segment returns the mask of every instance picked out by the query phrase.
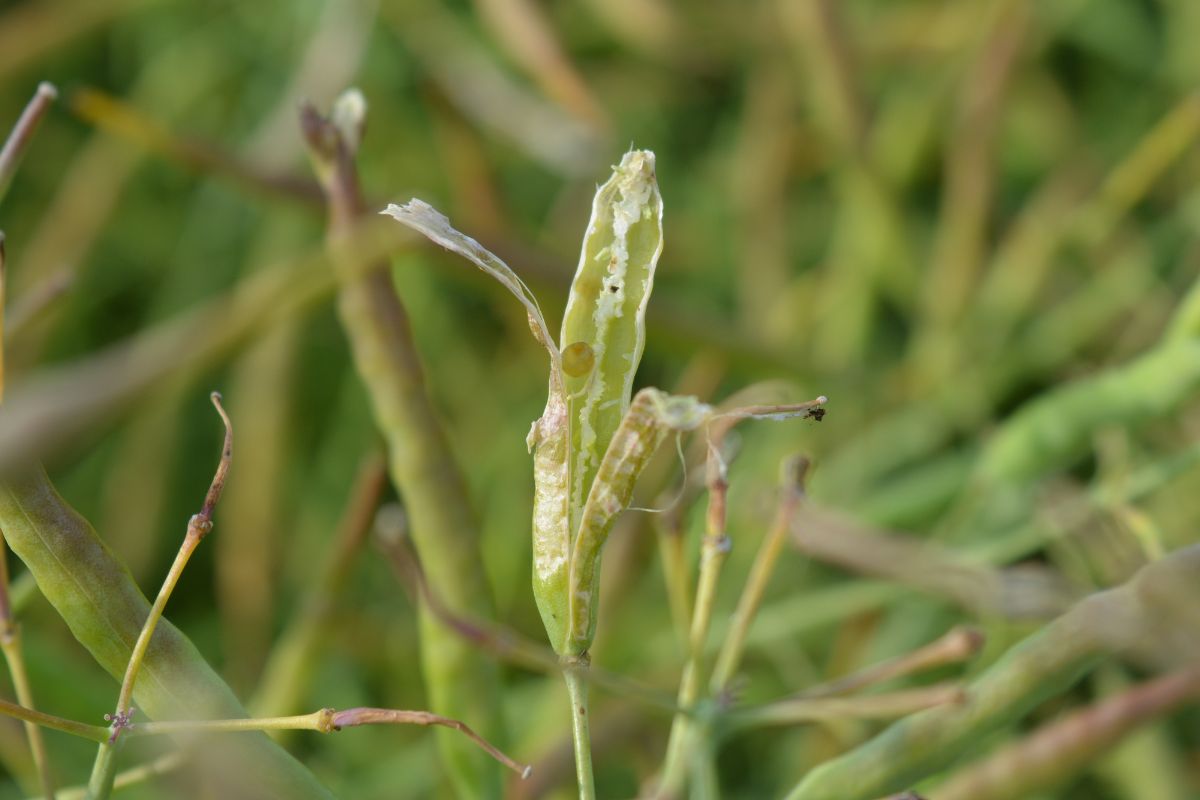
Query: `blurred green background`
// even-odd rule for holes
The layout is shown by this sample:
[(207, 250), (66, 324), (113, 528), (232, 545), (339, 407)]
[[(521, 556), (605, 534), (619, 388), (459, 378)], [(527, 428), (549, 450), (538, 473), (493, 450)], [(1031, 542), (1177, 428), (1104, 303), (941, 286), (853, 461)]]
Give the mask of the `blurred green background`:
[[(791, 399), (830, 396), (825, 422), (744, 425), (730, 493), (732, 552), (721, 587), (717, 628), (733, 606), (773, 508), (779, 460), (798, 451), (813, 458), (812, 502), (869, 524), (938, 539), (966, 553), (1025, 524), (1037, 532), (992, 562), (1035, 561), (1083, 592), (1118, 584), (1158, 553), (1200, 541), (1200, 469), (1193, 465), (1200, 420), (1194, 378), (1166, 408), (1094, 426), (1079, 447), (982, 502), (969, 485), (981, 449), (1017, 408), (1064, 382), (1128, 362), (1157, 344), (1173, 324), (1196, 336), (1200, 217), (1200, 6), (1192, 0), (768, 0), (737, 2), (475, 0), (471, 2), (23, 0), (0, 9), (0, 123), (10, 125), (41, 79), (61, 90), (0, 210), (9, 261), (7, 392), (206, 304), (268, 269), (294, 269), (323, 248), (324, 219), (295, 119), (301, 98), (325, 109), (346, 86), (359, 86), (370, 105), (359, 170), (371, 204), (425, 198), (526, 277), (557, 328), (595, 186), (630, 146), (655, 150), (667, 226), (639, 382), (716, 400), (759, 380), (788, 380)], [(359, 467), (380, 445), (328, 295), (287, 318), (226, 308), (237, 333), (199, 359), (183, 353), (135, 399), (65, 438), (46, 464), (63, 495), (93, 523), (149, 593), (158, 585), (207, 484), (220, 439), (206, 394), (222, 390), (237, 431), (235, 465), (215, 531), (187, 571), (167, 611), (244, 698), (253, 696), (280, 633), (320, 576)], [(543, 641), (529, 587), (531, 474), (523, 437), (545, 401), (545, 364), (516, 303), (471, 266), (405, 239), (393, 270), (435, 398), (470, 487), (498, 621)], [(967, 609), (915, 578), (826, 565), (788, 551), (771, 584), (745, 666), (744, 699), (761, 702), (923, 644), (961, 620), (982, 624), (991, 637), (982, 664), (1038, 625), (1005, 608)], [(385, 561), (368, 543), (334, 604), (334, 618), (293, 700), (295, 712), (353, 705), (425, 708), (413, 606)], [(609, 544), (596, 664), (673, 692), (684, 654), (675, 635), (656, 544), (671, 515), (628, 513)], [(428, 731), (386, 728), (290, 737), (289, 744), (340, 796), (362, 798), (451, 796)], [(1200, 739), (1194, 710), (1154, 727), (1040, 797), (1146, 799), (1200, 797)], [(744, 733), (724, 741), (718, 763), (726, 797), (778, 797), (813, 766), (864, 739), (879, 725), (851, 722)], [(512, 796), (571, 796), (566, 698), (556, 677), (504, 667), (507, 750), (537, 770)], [(34, 597), (22, 613), (26, 647), (41, 708), (91, 722), (111, 708), (116, 687), (76, 644), (51, 608)], [(597, 690), (594, 734), (601, 797), (631, 797), (661, 763), (670, 716)], [(1043, 719), (1141, 675), (1115, 661), (1033, 716)], [(18, 725), (0, 724), (5, 797), (31, 790)], [(85, 780), (94, 747), (51, 732), (47, 738), (63, 783)], [(1089, 501), (1164, 463), (1170, 473), (1132, 503)], [(668, 452), (638, 505), (668, 506), (679, 481)], [(682, 516), (691, 560), (699, 549), (702, 504)], [(130, 797), (184, 792), (169, 780)]]

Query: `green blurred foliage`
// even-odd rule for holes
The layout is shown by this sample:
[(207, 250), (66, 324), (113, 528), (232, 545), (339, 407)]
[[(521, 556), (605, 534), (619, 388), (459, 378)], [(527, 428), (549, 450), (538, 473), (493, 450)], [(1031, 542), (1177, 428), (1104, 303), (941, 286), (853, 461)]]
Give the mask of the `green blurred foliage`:
[[(530, 283), (557, 329), (595, 186), (630, 145), (655, 151), (667, 231), (638, 382), (717, 401), (753, 381), (786, 379), (792, 400), (829, 395), (829, 416), (819, 425), (766, 422), (742, 427), (729, 495), (731, 551), (721, 585), (713, 634), (719, 637), (773, 511), (779, 460), (798, 451), (813, 458), (812, 502), (877, 526), (897, 528), (998, 567), (1028, 560), (1066, 576), (1080, 593), (1119, 584), (1154, 556), (1200, 541), (1200, 470), (1189, 461), (1127, 502), (1115, 501), (1135, 478), (1195, 446), (1200, 430), (1194, 363), (1173, 371), (1169, 403), (1152, 386), (1104, 384), (1115, 410), (1083, 413), (1067, 448), (1008, 486), (975, 470), (994, 432), (1069, 381), (1133, 362), (1172, 335), (1194, 344), (1198, 321), (1200, 7), (1192, 0), (908, 0), (535, 3), (531, 0), (233, 2), (24, 0), (0, 7), (0, 123), (14, 120), (40, 79), (63, 92), (0, 207), (8, 254), (8, 320), (66, 270), (71, 283), (7, 341), (6, 401), (54, 366), (74, 363), (196, 307), (263, 270), (319, 253), (326, 223), (312, 195), (235, 177), (240, 170), (309, 180), (295, 110), (303, 97), (326, 109), (345, 85), (359, 86), (371, 105), (359, 173), (374, 206), (420, 196), (503, 257)], [(159, 583), (208, 482), (219, 441), (206, 393), (225, 392), (238, 434), (231, 493), (166, 612), (245, 699), (251, 697), (274, 643), (320, 574), (361, 461), (378, 445), (366, 401), (330, 303), (323, 301), (198, 365), (188, 361), (52, 456), (47, 466), (59, 490), (99, 531), (149, 594)], [(482, 552), (498, 621), (535, 639), (543, 638), (529, 586), (531, 474), (523, 437), (545, 402), (545, 354), (530, 342), (522, 310), (482, 275), (435, 249), (412, 245), (395, 255), (393, 276), (483, 530)], [(923, 644), (963, 619), (983, 623), (991, 638), (977, 671), (1037, 625), (957, 604), (913, 579), (836, 566), (785, 552), (749, 641), (742, 701), (761, 703)], [(370, 544), (340, 594), (294, 713), (351, 704), (425, 709), (414, 605)], [(676, 638), (655, 546), (661, 515), (626, 513), (607, 547), (594, 663), (673, 693), (684, 654)], [(451, 796), (426, 730), (376, 727), (287, 743), (341, 797)], [(723, 741), (717, 760), (724, 797), (780, 796), (815, 766), (864, 740), (882, 725), (851, 721), (740, 734)], [(1129, 741), (1144, 758), (1117, 757), (1062, 780), (1044, 798), (1181, 799), (1200, 791), (1194, 708)], [(511, 796), (569, 796), (572, 786), (566, 703), (558, 678), (505, 665), (506, 750), (536, 770)], [(21, 613), (35, 695), (44, 710), (96, 723), (117, 689), (38, 596)], [(670, 716), (595, 689), (593, 731), (600, 796), (631, 796), (660, 768)], [(3, 798), (31, 791), (15, 724), (0, 735)], [(50, 733), (53, 760), (63, 784), (85, 780), (93, 749)], [(667, 506), (680, 478), (669, 447), (637, 506)], [(1065, 700), (1084, 704), (1143, 669), (1114, 659), (1107, 680), (1083, 683)], [(86, 88), (126, 102), (141, 122), (115, 131), (115, 113), (80, 104)], [(975, 757), (1063, 708), (1052, 704), (971, 747)], [(199, 162), (144, 134), (148, 125), (218, 158)], [(683, 516), (693, 567), (703, 526), (702, 502)], [(1150, 757), (1172, 776), (1150, 787), (1135, 772)], [(169, 778), (127, 797), (187, 793)], [(1068, 522), (1054, 515), (1069, 501), (1087, 510)]]

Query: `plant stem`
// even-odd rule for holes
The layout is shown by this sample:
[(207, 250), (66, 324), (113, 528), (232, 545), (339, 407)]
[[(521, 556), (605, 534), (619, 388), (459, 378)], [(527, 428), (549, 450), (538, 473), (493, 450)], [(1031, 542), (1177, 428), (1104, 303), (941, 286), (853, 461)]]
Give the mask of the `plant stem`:
[[(2, 528), (0, 530), (0, 646), (12, 680), (17, 700), (21, 705), (32, 709), (34, 705), (33, 694), (23, 656), (19, 628), (16, 624), (9, 593), (9, 574), (7, 564), (7, 546)], [(54, 800), (55, 794), (53, 776), (40, 727), (26, 720), (24, 728), (43, 794), (50, 800)], [(6, 291), (6, 257), (3, 232), (0, 232), (0, 403), (2, 403), (5, 385), (4, 334)], [(3, 184), (0, 178), (0, 195), (3, 191)], [(38, 98), (42, 97), (40, 89)]]
[(688, 641), (689, 621), (692, 615), (692, 604), (691, 591), (687, 579), (687, 561), (684, 546), (684, 534), (682, 514), (674, 509), (660, 516), (656, 526), (659, 549), (672, 619), (681, 647), (686, 647)]
[(706, 534), (702, 549), (701, 566), (689, 636), (689, 656), (684, 668), (677, 699), (680, 710), (673, 721), (659, 791), (673, 797), (683, 792), (694, 738), (700, 733), (694, 729), (690, 711), (698, 699), (703, 680), (703, 658), (712, 617), (719, 576), (730, 548), (730, 541), (726, 531), (726, 507), (728, 484), (724, 461), (718, 449), (720, 443), (710, 446), (707, 463), (709, 500), (706, 518)]
[(710, 686), (714, 695), (724, 694), (740, 663), (750, 626), (757, 612), (783, 546), (788, 539), (794, 516), (804, 497), (804, 482), (809, 464), (808, 460), (801, 457), (786, 461), (783, 469), (782, 494), (772, 527), (761, 544), (715, 664)]
[(57, 96), (57, 89), (49, 82), (41, 82), (34, 96), (27, 105), (0, 151), (0, 200), (2, 200), (38, 125)]
[(87, 787), (86, 800), (105, 800), (111, 793), (115, 777), (116, 749), (115, 743), (111, 744), (107, 742), (102, 743), (94, 763)]
[[(168, 773), (176, 769), (184, 763), (184, 754), (180, 751), (173, 751), (151, 761), (130, 769), (124, 770), (116, 775), (114, 782), (114, 789), (119, 789), (146, 781), (154, 777)], [(75, 786), (64, 789), (58, 793), (58, 800), (87, 800), (88, 786)], [(30, 800), (49, 800), (49, 798), (41, 797)]]
[(956, 627), (937, 640), (913, 651), (874, 665), (836, 680), (810, 687), (794, 695), (792, 699), (812, 699), (846, 695), (886, 681), (970, 659), (978, 653), (985, 643), (984, 634), (977, 629), (969, 627)]
[(852, 697), (788, 698), (761, 706), (732, 711), (726, 718), (727, 730), (734, 731), (770, 726), (784, 726), (815, 722), (855, 719), (891, 719), (904, 717), (915, 712), (944, 705), (962, 702), (966, 695), (957, 683), (940, 683), (927, 686), (886, 693)]
[[(7, 568), (0, 579), (0, 591), (4, 596), (4, 615), (0, 622), (0, 644), (13, 684), (19, 705), (32, 709), (34, 705), (32, 689), (24, 660), (19, 629), (8, 613), (7, 582)], [(54, 780), (41, 730), (34, 722), (26, 720), (24, 726), (30, 749), (44, 796), (50, 800), (55, 798)], [(6, 558), (6, 546), (0, 530), (0, 562)]]
[(364, 707), (341, 710), (323, 708), (308, 714), (262, 718), (237, 718), (233, 719), (165, 721), (141, 723), (129, 729), (127, 736), (169, 735), (183, 733), (218, 733), (287, 730), (309, 730), (324, 733), (333, 733), (347, 727), (376, 724), (408, 724), (445, 727), (461, 732), (497, 761), (524, 778), (530, 774), (531, 767), (520, 764), (505, 754), (462, 722), (428, 712)]
[[(337, 310), (351, 347), (355, 367), (366, 388), (375, 421), (388, 446), (389, 471), (411, 521), (412, 538), (432, 581), (452, 609), (490, 617), (492, 602), (478, 547), (479, 530), (465, 482), (426, 387), (425, 376), (407, 312), (395, 290), (387, 261), (367, 261), (355, 251), (356, 224), (369, 212), (359, 184), (354, 158), (365, 117), (365, 105), (357, 104), (349, 91), (340, 100), (333, 119), (326, 119), (308, 105), (301, 110), (301, 128), (315, 170), (326, 194), (329, 213), (327, 244), (339, 281)], [(492, 736), (504, 730), (499, 711), (499, 674), (496, 666), (445, 628), (423, 605), (419, 611), (422, 666), (433, 708), (468, 721)], [(497, 798), (502, 794), (501, 775), (495, 767), (452, 737), (439, 736), (439, 746), (460, 797)]]
[[(721, 452), (725, 436), (738, 420), (782, 414), (819, 418), (827, 398), (823, 396), (811, 402), (790, 405), (746, 406), (718, 415), (726, 418), (725, 424), (710, 428), (706, 483), (709, 495), (704, 545), (689, 640), (689, 655), (681, 680), (677, 703), (680, 708), (673, 722), (658, 791), (663, 797), (675, 797), (683, 793), (689, 772), (712, 770), (695, 761), (712, 756), (708, 720), (696, 721), (693, 713), (704, 682), (703, 661), (712, 620), (718, 580), (731, 544), (726, 532), (727, 468)], [(746, 632), (786, 536), (809, 462), (802, 456), (784, 461), (784, 495), (775, 525), (760, 550), (743, 601), (750, 595), (752, 602), (748, 608), (738, 607), (745, 614), (736, 618), (721, 654), (724, 662), (712, 681), (714, 696), (721, 693), (737, 664)]]
[(11, 717), (25, 722), (59, 731), (98, 742), (106, 741), (109, 734), (108, 729), (102, 726), (92, 725), (56, 716), (0, 699), (0, 715)]
[(200, 511), (189, 520), (183, 542), (152, 606), (131, 652), (122, 683), (115, 713), (105, 717), (111, 719), (110, 736), (99, 748), (89, 785), (89, 797), (95, 800), (102, 800), (110, 795), (115, 774), (115, 746), (120, 733), (131, 725), (133, 689), (155, 631), (167, 603), (192, 554), (201, 541), (212, 529), (212, 516), (223, 489), (232, 458), (232, 425), (220, 402), (220, 395), (214, 391), (210, 398), (225, 426), (224, 444), (217, 469)]
[(218, 467), (200, 512), (189, 520), (183, 542), (156, 598), (133, 650), (122, 684), (117, 706), (117, 713), (129, 712), (134, 684), (158, 622), (161, 618), (167, 602), (192, 554), (200, 542), (212, 529), (212, 515), (225, 483), (232, 457), (232, 426), (220, 402), (220, 394), (213, 392), (211, 399), (225, 425), (224, 445)]
[(572, 732), (578, 789), (580, 800), (595, 800), (595, 786), (592, 761), (588, 708), (588, 661), (586, 655), (569, 659), (564, 659), (563, 672), (571, 704)]

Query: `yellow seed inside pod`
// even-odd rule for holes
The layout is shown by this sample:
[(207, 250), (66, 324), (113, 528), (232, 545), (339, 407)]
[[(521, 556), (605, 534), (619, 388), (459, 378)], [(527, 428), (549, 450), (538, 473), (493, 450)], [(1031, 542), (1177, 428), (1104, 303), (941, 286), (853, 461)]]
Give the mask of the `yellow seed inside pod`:
[(590, 373), (595, 364), (595, 355), (591, 346), (584, 341), (577, 341), (567, 346), (562, 352), (562, 364), (564, 372), (570, 377), (583, 377)]

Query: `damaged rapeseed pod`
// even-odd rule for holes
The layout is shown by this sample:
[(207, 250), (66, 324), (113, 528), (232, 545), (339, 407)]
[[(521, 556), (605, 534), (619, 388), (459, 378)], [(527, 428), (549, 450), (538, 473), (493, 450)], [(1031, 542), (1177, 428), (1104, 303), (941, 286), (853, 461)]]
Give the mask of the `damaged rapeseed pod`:
[(561, 655), (571, 657), (585, 654), (595, 634), (600, 556), (617, 515), (629, 505), (634, 484), (654, 451), (670, 433), (697, 428), (713, 413), (710, 407), (691, 397), (673, 397), (654, 389), (643, 390), (631, 403), (632, 382), (644, 348), (646, 309), (663, 240), (661, 197), (656, 180), (654, 154), (648, 151), (630, 151), (596, 193), (558, 344), (552, 340), (534, 295), (507, 265), (472, 239), (452, 228), (446, 218), (421, 200), (389, 206), (385, 213), (468, 259), (500, 281), (526, 308), (534, 336), (550, 355), (549, 393), (545, 409), (526, 439), (534, 456), (533, 593), (553, 648)]

